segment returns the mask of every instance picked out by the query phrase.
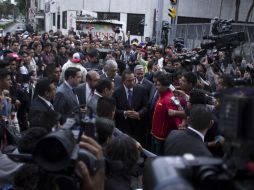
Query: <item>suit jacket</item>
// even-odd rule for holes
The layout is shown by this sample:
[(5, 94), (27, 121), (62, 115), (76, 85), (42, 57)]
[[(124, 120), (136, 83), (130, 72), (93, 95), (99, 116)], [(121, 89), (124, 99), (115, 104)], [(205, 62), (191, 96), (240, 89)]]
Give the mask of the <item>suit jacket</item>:
[(37, 96), (37, 97), (33, 99), (31, 104), (30, 111), (42, 111), (44, 112), (49, 111), (53, 111), (47, 103)]
[(76, 108), (79, 104), (78, 99), (77, 101), (77, 96), (65, 83), (64, 81), (58, 88), (56, 92), (56, 95), (54, 101), (54, 105), (55, 111), (56, 111), (61, 114), (61, 122), (64, 123), (65, 121), (72, 112), (74, 108)]
[(185, 130), (173, 130), (168, 136), (165, 142), (164, 149), (164, 153), (165, 155), (176, 156), (181, 156), (186, 153), (190, 153), (194, 155), (195, 156), (207, 156), (211, 157), (212, 155), (199, 135), (193, 131), (189, 129)]
[(152, 115), (153, 114), (154, 108), (159, 97), (159, 94), (155, 86), (153, 85), (151, 89), (151, 90), (148, 102), (150, 103), (148, 103), (149, 113), (150, 111)]
[[(145, 117), (147, 113), (147, 94), (143, 86), (137, 85), (133, 87), (132, 103), (131, 107), (129, 106), (127, 97), (124, 86), (122, 84), (120, 87), (115, 90), (113, 94), (113, 98), (115, 98), (116, 102), (116, 113), (115, 115), (116, 125), (119, 129), (128, 134), (139, 140), (141, 134), (139, 134), (145, 127)], [(137, 119), (125, 118), (124, 114), (125, 113), (123, 112), (128, 110), (134, 110), (138, 112), (140, 116), (140, 120)]]
[[(121, 86), (122, 84), (122, 80), (121, 76), (117, 75), (114, 77), (114, 79), (115, 89)], [(108, 78), (105, 73), (101, 75), (100, 74), (100, 79), (108, 79)]]
[(86, 104), (86, 83), (83, 83), (78, 86), (79, 87), (74, 88), (74, 90), (78, 97), (80, 105), (85, 104)]
[(148, 97), (150, 97), (151, 90), (153, 86), (153, 83), (148, 80), (145, 78), (144, 78), (141, 84), (147, 91)]
[(97, 114), (97, 105), (98, 101), (101, 96), (99, 96), (99, 95), (95, 93), (87, 104), (87, 106), (91, 108), (93, 115), (96, 116)]
[(146, 73), (145, 73), (144, 77), (148, 80), (152, 82), (153, 84), (153, 72), (148, 72)]

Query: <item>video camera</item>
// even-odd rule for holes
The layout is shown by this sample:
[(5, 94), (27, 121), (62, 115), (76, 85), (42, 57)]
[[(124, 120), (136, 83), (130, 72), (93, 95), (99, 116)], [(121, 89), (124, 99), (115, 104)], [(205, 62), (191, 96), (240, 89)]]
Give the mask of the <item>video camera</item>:
[(203, 39), (205, 40), (209, 40), (208, 42), (204, 43), (201, 44), (201, 48), (204, 49), (212, 49), (215, 47), (216, 47), (218, 51), (226, 51), (231, 50), (235, 48), (240, 45), (241, 45), (242, 42), (246, 41), (245, 33), (243, 32), (232, 32), (232, 20), (226, 21), (228, 20), (223, 20), (216, 18), (212, 26), (212, 36), (204, 36)]
[(183, 46), (184, 48), (184, 39), (182, 38), (177, 38), (175, 39), (174, 40), (174, 46), (176, 50), (177, 53), (181, 53), (182, 51)]
[(182, 64), (183, 66), (192, 65), (196, 65), (200, 64), (201, 59), (206, 55), (207, 51), (205, 50), (200, 50), (200, 51), (193, 53), (183, 54), (180, 56), (178, 57), (182, 60)]
[[(87, 150), (79, 148), (79, 144), (82, 134), (84, 133), (88, 136), (96, 139), (96, 131), (95, 122), (90, 109), (89, 116), (87, 113), (85, 117), (81, 118), (77, 117), (68, 119), (62, 128), (50, 133), (41, 139), (36, 145), (34, 150), (32, 154), (7, 154), (9, 158), (17, 162), (30, 163), (35, 164), (39, 166), (42, 172), (42, 176), (39, 177), (40, 182), (39, 183), (44, 185), (40, 189), (70, 189), (79, 190), (82, 182), (81, 176), (78, 171), (77, 166), (78, 161), (83, 161), (86, 165), (90, 174), (90, 175), (94, 175), (100, 167), (104, 167), (105, 163), (104, 160), (98, 160), (92, 153)], [(65, 186), (62, 185), (63, 182)]]
[(170, 189), (173, 190), (212, 190), (216, 189), (235, 190), (251, 190), (254, 186), (254, 170), (252, 166), (254, 163), (254, 153), (253, 149), (254, 141), (254, 88), (234, 88), (223, 92), (220, 96), (221, 99), (219, 125), (219, 129), (226, 139), (225, 149), (227, 150), (223, 160), (214, 158), (196, 157), (189, 155), (181, 157), (160, 157), (151, 161), (145, 168), (144, 175), (144, 190)]

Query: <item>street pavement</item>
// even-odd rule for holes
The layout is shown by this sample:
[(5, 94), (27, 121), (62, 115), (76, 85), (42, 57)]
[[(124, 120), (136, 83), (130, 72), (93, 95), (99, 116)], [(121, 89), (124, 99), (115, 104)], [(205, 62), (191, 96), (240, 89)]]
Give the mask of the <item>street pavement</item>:
[(25, 29), (25, 23), (21, 22), (16, 22), (18, 23), (14, 23), (10, 26), (4, 30), (4, 36), (7, 32), (16, 33), (14, 32), (18, 29)]

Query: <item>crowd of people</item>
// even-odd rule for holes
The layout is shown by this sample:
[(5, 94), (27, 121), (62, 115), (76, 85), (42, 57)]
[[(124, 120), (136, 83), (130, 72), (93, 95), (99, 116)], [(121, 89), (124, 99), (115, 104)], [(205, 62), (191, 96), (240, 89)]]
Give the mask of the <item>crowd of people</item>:
[(195, 63), (188, 60), (189, 55), (199, 54), (200, 49), (187, 50), (182, 47), (171, 45), (163, 47), (156, 45), (152, 41), (140, 42), (135, 39), (131, 41), (120, 38), (113, 37), (101, 39), (91, 33), (79, 35), (63, 35), (59, 32), (51, 32), (40, 35), (33, 33), (23, 33), (12, 34), (8, 33), (0, 39), (0, 91), (1, 107), (0, 145), (1, 149), (0, 178), (0, 187), (19, 189), (38, 189), (39, 181), (39, 169), (37, 165), (16, 163), (7, 158), (6, 153), (18, 152), (23, 153), (33, 153), (37, 142), (46, 135), (61, 128), (74, 115), (89, 115), (97, 119), (95, 123), (97, 138), (97, 142), (86, 136), (82, 136), (80, 143), (80, 148), (85, 148), (94, 153), (98, 160), (105, 159), (114, 162), (122, 162), (108, 171), (103, 168), (99, 169), (95, 176), (90, 176), (83, 161), (79, 162), (79, 167), (83, 181), (82, 189), (132, 189), (131, 176), (136, 175), (141, 175), (137, 168), (139, 153), (143, 147), (156, 155), (181, 156), (188, 152), (196, 156), (222, 157), (224, 153), (222, 147), (226, 140), (219, 132), (218, 128), (220, 99), (213, 95), (221, 92), (236, 85), (245, 85), (252, 86), (254, 77), (253, 65), (249, 63), (240, 55), (235, 55), (230, 63), (225, 58), (225, 52), (212, 50), (201, 57)]

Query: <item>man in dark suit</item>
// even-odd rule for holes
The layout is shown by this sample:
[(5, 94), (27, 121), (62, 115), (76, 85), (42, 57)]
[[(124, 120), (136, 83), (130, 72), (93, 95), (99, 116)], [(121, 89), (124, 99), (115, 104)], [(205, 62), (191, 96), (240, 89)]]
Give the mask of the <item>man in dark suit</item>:
[(135, 78), (133, 73), (129, 70), (125, 70), (122, 75), (123, 85), (116, 89), (113, 95), (116, 101), (116, 113), (115, 117), (116, 121), (116, 125), (119, 129), (133, 137), (144, 145), (145, 122), (145, 118), (147, 111), (147, 94), (144, 88), (139, 85), (135, 85)]
[(146, 89), (148, 96), (149, 98), (150, 96), (152, 87), (154, 86), (152, 82), (151, 82), (145, 78), (144, 77), (144, 66), (142, 65), (136, 65), (134, 69), (134, 74), (136, 78), (135, 82), (137, 82), (135, 83), (141, 85)]
[(112, 81), (114, 81), (115, 85), (115, 88), (117, 88), (122, 85), (122, 81), (121, 76), (120, 77), (117, 73), (118, 69), (118, 66), (115, 60), (114, 60), (111, 59), (106, 61), (104, 69), (105, 73), (100, 76), (101, 79), (108, 79)]
[(69, 115), (73, 112), (75, 108), (79, 106), (80, 103), (79, 102), (78, 97), (73, 89), (75, 87), (77, 87), (81, 80), (81, 74), (80, 69), (73, 67), (69, 67), (65, 72), (65, 81), (58, 87), (54, 101), (54, 106), (55, 110), (61, 114), (61, 122), (64, 123)]
[(98, 99), (101, 97), (111, 97), (113, 93), (114, 87), (114, 83), (111, 81), (107, 79), (102, 79), (98, 81), (95, 88), (96, 89), (94, 95), (87, 104), (87, 105), (92, 111), (95, 117), (96, 114), (97, 116), (97, 107)]
[(95, 87), (97, 83), (100, 79), (100, 76), (97, 71), (92, 70), (88, 72), (86, 76), (86, 83), (83, 83), (79, 85), (74, 90), (78, 97), (80, 104), (80, 105), (87, 104), (90, 100), (94, 94), (95, 90)]
[(32, 101), (30, 109), (30, 111), (35, 111), (33, 110), (42, 111), (54, 111), (54, 108), (52, 104), (51, 103), (52, 100), (54, 99), (56, 91), (56, 88), (54, 84), (49, 78), (46, 77), (39, 80), (36, 85), (36, 90), (38, 94)]
[[(51, 132), (54, 125), (58, 123), (58, 115), (55, 111), (53, 106), (51, 102), (54, 99), (56, 91), (56, 88), (53, 81), (52, 82), (49, 78), (45, 77), (45, 78), (40, 79), (37, 83), (36, 87), (37, 95), (32, 101), (28, 117), (30, 123), (30, 127), (37, 127), (37, 126), (45, 128), (49, 132)], [(45, 118), (47, 118), (46, 120), (45, 122)]]
[(204, 142), (204, 137), (208, 129), (213, 125), (212, 114), (208, 109), (203, 106), (196, 105), (191, 108), (190, 113), (189, 121), (190, 125), (186, 130), (175, 130), (170, 133), (167, 138), (165, 143), (164, 152), (165, 155), (176, 156), (181, 156), (184, 154), (189, 153), (194, 155), (195, 156), (212, 156), (212, 155), (209, 151)]

